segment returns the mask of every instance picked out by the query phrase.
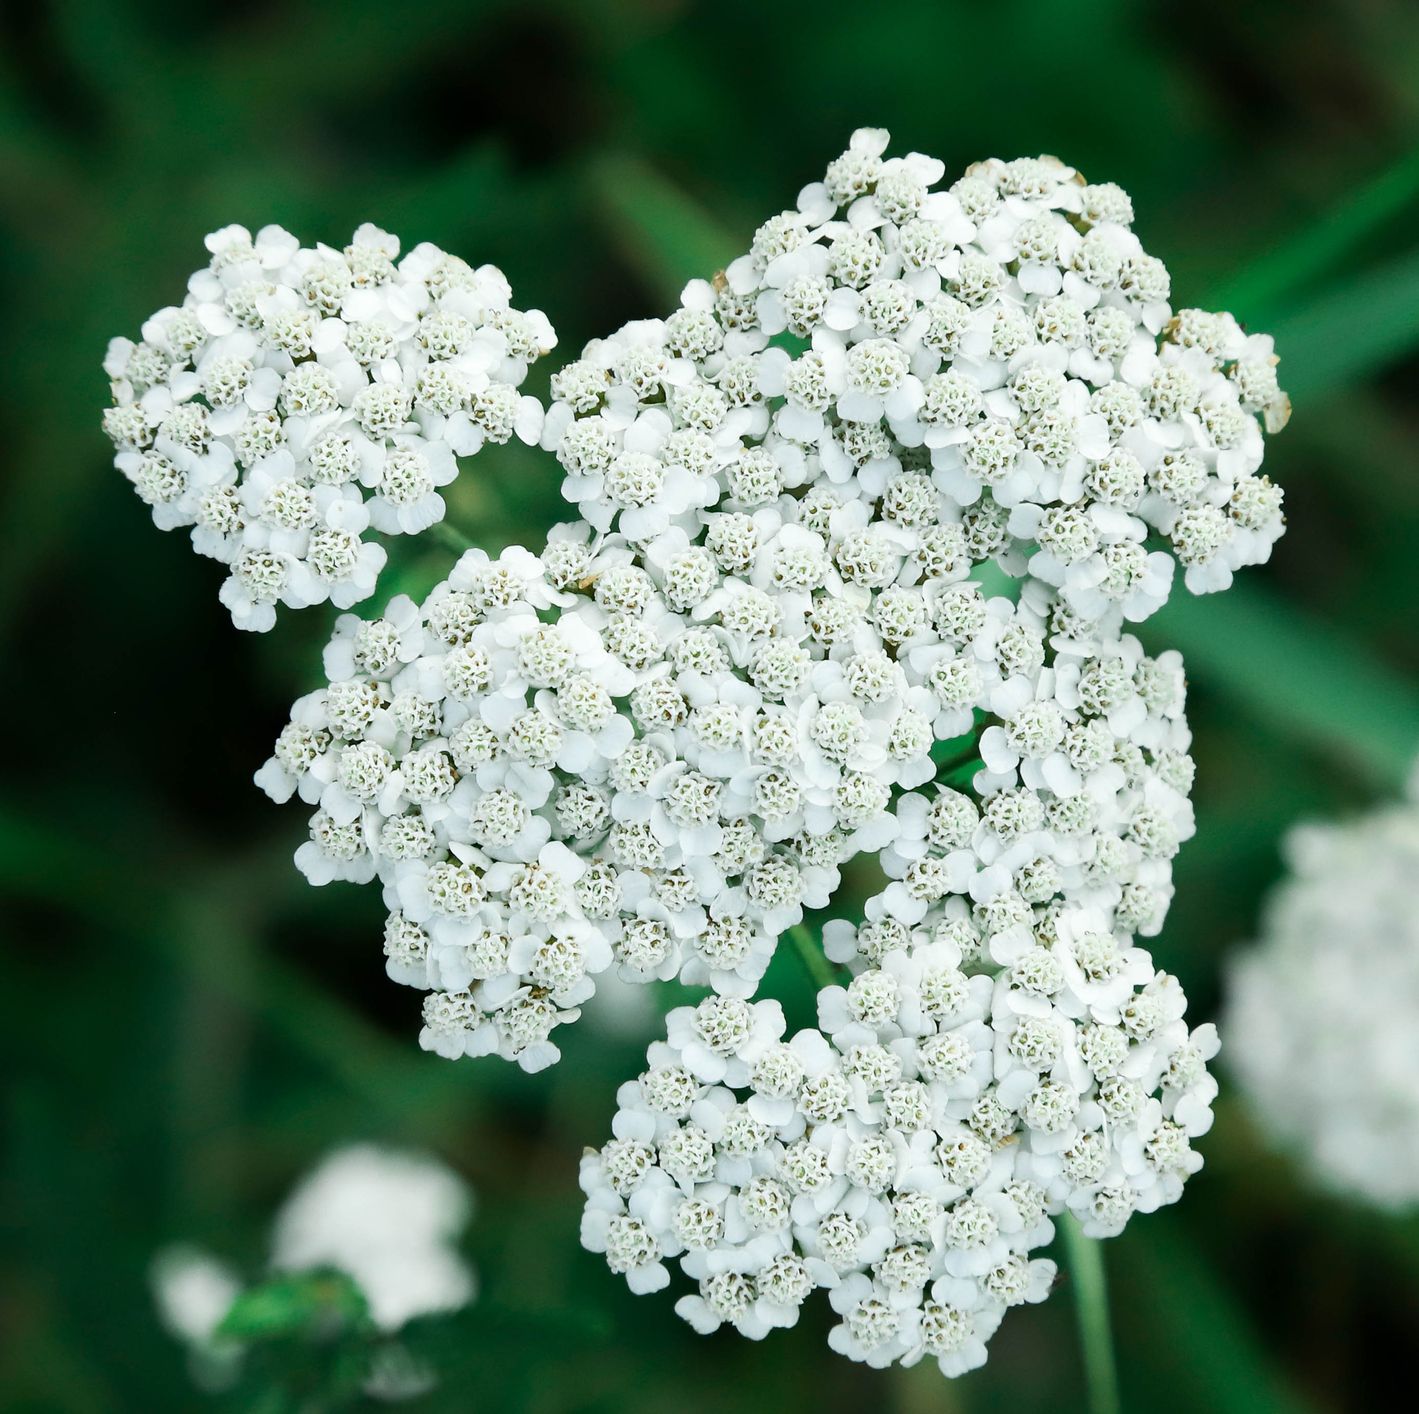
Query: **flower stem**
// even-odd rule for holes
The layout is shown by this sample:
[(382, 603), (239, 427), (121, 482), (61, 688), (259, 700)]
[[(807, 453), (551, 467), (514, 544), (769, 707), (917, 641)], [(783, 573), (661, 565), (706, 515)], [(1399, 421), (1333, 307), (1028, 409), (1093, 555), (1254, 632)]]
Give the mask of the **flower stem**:
[(1078, 1221), (1066, 1212), (1059, 1220), (1063, 1233), (1068, 1265), (1073, 1282), (1080, 1339), (1088, 1393), (1089, 1414), (1119, 1414), (1120, 1403), (1109, 1311), (1106, 1277), (1100, 1242), (1085, 1235)]
[(788, 934), (805, 969), (817, 990), (834, 985), (837, 980), (834, 969), (822, 951), (821, 947), (805, 924), (800, 923), (790, 928)]

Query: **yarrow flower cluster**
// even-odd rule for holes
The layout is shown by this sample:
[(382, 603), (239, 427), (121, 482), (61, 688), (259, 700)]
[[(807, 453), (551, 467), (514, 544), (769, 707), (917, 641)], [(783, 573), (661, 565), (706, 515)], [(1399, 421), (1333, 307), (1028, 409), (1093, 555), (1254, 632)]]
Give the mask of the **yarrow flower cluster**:
[(1331, 1190), (1391, 1210), (1419, 1204), (1419, 925), (1414, 882), (1419, 870), (1419, 798), (1412, 783), (1407, 799), (1342, 824), (1305, 824), (1290, 831), (1284, 850), (1290, 871), (1268, 900), (1258, 943), (1235, 959), (1230, 969), (1225, 1023), (1230, 1063), (1260, 1130), (1280, 1148), (1297, 1156), (1315, 1179)]
[[(278, 800), (297, 792), (317, 809), (299, 862), (313, 880), (380, 877), (391, 912), (385, 940), (392, 976), (430, 989), (423, 1043), (446, 1054), (499, 1052), (532, 1069), (556, 1058), (551, 1029), (574, 1016), (602, 968), (751, 995), (783, 930), (832, 896), (841, 864), (860, 851), (880, 852), (900, 879), (869, 907), (868, 956), (883, 926), (933, 924), (953, 899), (981, 949), (1064, 900), (1104, 909), (1109, 930), (1157, 932), (1170, 895), (1170, 859), (1192, 830), (1181, 660), (1148, 657), (1121, 626), (1163, 602), (1173, 556), (1145, 545), (1185, 507), (1211, 507), (1232, 529), (1193, 587), (1211, 588), (1223, 563), (1262, 555), (1280, 524), (1277, 496), (1256, 474), (1263, 422), (1285, 404), (1275, 387), (1257, 401), (1270, 344), (1243, 335), (1229, 315), (1169, 314), (1165, 278), (1127, 229), (1127, 199), (1052, 163), (983, 164), (948, 192), (927, 192), (940, 167), (928, 158), (880, 161), (881, 135), (867, 134), (713, 286), (695, 282), (671, 319), (633, 324), (557, 372), (543, 439), (567, 469), (565, 491), (585, 519), (555, 529), (542, 555), (470, 553), (422, 606), (397, 600), (380, 621), (343, 620), (326, 656), (329, 685), (299, 703), (259, 781)], [(968, 476), (966, 444), (1008, 449), (1000, 476)], [(1018, 596), (988, 594), (974, 574), (989, 559), (1022, 582)], [(938, 780), (939, 742), (959, 741), (968, 770), (951, 785)], [(1024, 229), (1053, 232), (1055, 262), (1020, 258)], [(890, 396), (860, 386), (872, 358), (902, 370)], [(1052, 461), (1030, 439), (1045, 421), (1063, 438)], [(1196, 392), (1166, 406), (1149, 390), (1171, 380)], [(1272, 509), (1249, 530), (1236, 516), (1259, 495)], [(1061, 549), (1066, 524), (1091, 544), (1087, 556)], [(1134, 495), (1108, 489), (1127, 456)], [(845, 195), (850, 172), (879, 173), (864, 188)], [(1220, 445), (1207, 426), (1236, 425)]]
[[(976, 1365), (1005, 1308), (1045, 1293), (1052, 1217), (1068, 1209), (1096, 1236), (1177, 1197), (1210, 1119), (1212, 1028), (1187, 1029), (1181, 990), (1135, 941), (1159, 931), (1172, 895), (1171, 860), (1193, 830), (1183, 668), (1176, 652), (1149, 655), (1126, 629), (1164, 604), (1179, 567), (1190, 592), (1225, 589), (1236, 569), (1265, 559), (1282, 528), (1281, 493), (1260, 471), (1264, 436), (1287, 420), (1271, 343), (1225, 315), (1171, 307), (1167, 270), (1138, 243), (1127, 195), (1048, 158), (978, 164), (945, 190), (939, 161), (885, 156), (886, 133), (867, 130), (713, 282), (692, 281), (675, 312), (595, 341), (556, 374), (541, 436), (579, 518), (554, 528), (542, 551), (470, 552), (422, 603), (396, 598), (378, 619), (341, 618), (325, 653), (326, 684), (298, 702), (257, 782), (278, 801), (297, 796), (314, 811), (297, 862), (311, 880), (380, 880), (388, 974), (426, 992), (421, 1045), (449, 1057), (495, 1053), (532, 1071), (557, 1060), (556, 1027), (574, 1020), (604, 974), (708, 988), (702, 1004), (674, 1012), (640, 1079), (623, 1088), (612, 1141), (584, 1161), (585, 1240), (639, 1291), (665, 1284), (670, 1258), (700, 1287), (678, 1307), (699, 1330), (727, 1321), (751, 1337), (792, 1321), (809, 1290), (824, 1286), (841, 1318), (833, 1348), (876, 1365), (933, 1356), (948, 1375)], [(859, 924), (829, 923), (822, 944), (846, 984), (820, 993), (818, 1027), (786, 1039), (778, 1006), (752, 1000), (782, 933), (832, 901), (844, 864), (866, 853), (888, 877)]]
[[(384, 1342), (372, 1350), (366, 1389), (388, 1399), (425, 1392), (433, 1383), (432, 1372), (411, 1363), (399, 1346), (387, 1342), (412, 1320), (458, 1311), (476, 1297), (476, 1277), (458, 1247), (472, 1210), (472, 1197), (463, 1181), (442, 1163), (421, 1154), (357, 1143), (331, 1152), (292, 1192), (273, 1223), (270, 1267), (275, 1275), (340, 1271), (352, 1281), (363, 1303), (361, 1320)], [(153, 1264), (153, 1291), (163, 1323), (194, 1355), (194, 1372), (203, 1383), (220, 1387), (236, 1378), (244, 1353), (244, 1341), (230, 1329), (228, 1319), (249, 1287), (227, 1263), (199, 1249), (183, 1246), (164, 1250)]]
[(364, 533), (417, 534), (444, 517), (441, 488), (457, 476), (457, 458), (516, 435), (530, 444), (541, 434), (541, 405), (517, 392), (531, 363), (555, 345), (555, 336), (543, 313), (513, 310), (507, 280), (494, 266), (472, 267), (426, 242), (399, 260), (399, 240), (367, 223), (344, 249), (304, 248), (281, 227), (267, 226), (254, 237), (235, 225), (207, 237), (210, 262), (191, 277), (183, 305), (161, 310), (144, 324), (140, 341), (113, 339), (104, 364), (114, 396), (103, 423), (117, 450), (115, 461), (164, 530), (190, 527), (194, 549), (229, 566), (220, 596), (239, 628), (266, 630), (274, 624), (277, 603), (300, 608), (329, 601), (344, 609), (370, 596), (387, 555)]
[[(840, 1321), (828, 1338), (833, 1350), (877, 1366), (932, 1357), (946, 1376), (983, 1364), (987, 1341), (1010, 1306), (1044, 1299), (1055, 1264), (1031, 1255), (1054, 1238), (1050, 1215), (1069, 1208), (1094, 1237), (1117, 1234), (1131, 1215), (1173, 1201), (1201, 1162), (1189, 1141), (1208, 1128), (1215, 1085), (1204, 1068), (1216, 1045), (1210, 1025), (1189, 1034), (1176, 981), (1153, 973), (1145, 953), (1125, 954), (1115, 986), (1100, 990), (1059, 945), (1102, 926), (1098, 916), (1064, 914), (1056, 927), (1057, 954), (1037, 945), (1029, 969), (973, 970), (955, 944), (914, 935), (844, 987), (819, 994), (820, 1027), (786, 1039), (779, 1004), (718, 997), (670, 1013), (667, 1042), (651, 1045), (643, 1075), (622, 1087), (612, 1140), (582, 1159), (583, 1241), (640, 1293), (666, 1286), (671, 1259), (698, 1285), (675, 1309), (702, 1333), (728, 1323), (752, 1339), (795, 1322), (809, 1293), (825, 1287)], [(1046, 1000), (1030, 983), (1051, 962), (1063, 974)]]

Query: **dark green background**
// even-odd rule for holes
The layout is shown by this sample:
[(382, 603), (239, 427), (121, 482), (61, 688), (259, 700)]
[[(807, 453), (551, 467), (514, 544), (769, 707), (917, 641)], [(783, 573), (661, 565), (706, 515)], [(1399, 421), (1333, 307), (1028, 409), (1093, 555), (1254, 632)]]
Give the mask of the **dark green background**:
[[(199, 1403), (146, 1295), (146, 1263), (165, 1241), (195, 1239), (255, 1269), (271, 1212), (293, 1179), (333, 1141), (362, 1136), (435, 1148), (475, 1182), (482, 1205), (468, 1242), (484, 1282), (430, 1409), (512, 1411), (1073, 1411), (1083, 1399), (1069, 1293), (1007, 1319), (984, 1372), (948, 1385), (931, 1368), (877, 1375), (826, 1351), (827, 1304), (764, 1344), (691, 1335), (663, 1298), (636, 1299), (577, 1243), (577, 1155), (599, 1139), (645, 1038), (573, 1030), (560, 1068), (532, 1079), (490, 1062), (452, 1065), (417, 1051), (418, 996), (383, 979), (375, 890), (307, 889), (289, 862), (303, 818), (271, 806), (250, 784), (291, 699), (312, 686), (328, 617), (286, 614), (272, 635), (238, 635), (215, 600), (220, 569), (153, 528), (99, 434), (104, 341), (177, 297), (211, 227), (279, 220), (309, 242), (340, 243), (365, 218), (507, 270), (519, 302), (548, 310), (563, 346), (533, 377), (627, 318), (665, 312), (686, 275), (711, 273), (867, 122), (948, 162), (1048, 151), (1134, 194), (1141, 237), (1171, 265), (1179, 303), (1226, 303), (1249, 327), (1274, 330), (1297, 414), (1267, 463), (1287, 489), (1290, 529), (1271, 564), (1224, 597), (1172, 604), (1146, 635), (1187, 653), (1197, 745), (1199, 835), (1180, 856), (1178, 900), (1156, 954), (1186, 982), (1199, 1019), (1216, 1008), (1220, 960), (1250, 933), (1288, 821), (1355, 808), (1395, 790), (1419, 736), (1415, 354), (1419, 343), (1419, 8), (1395, 0), (782, 5), (649, 0), (501, 5), (292, 0), (235, 6), (71, 0), (0, 10), (1, 616), (7, 719), (0, 790), (6, 944), (0, 1010), (5, 1065), (0, 1407), (10, 1410), (184, 1409)], [(1418, 1327), (1419, 1229), (1317, 1196), (1263, 1149), (1226, 1092), (1202, 1173), (1179, 1208), (1137, 1222), (1106, 1250), (1128, 1410), (1368, 1410), (1407, 1364)], [(537, 542), (559, 509), (551, 459), (494, 449), (460, 480), (452, 518), (484, 543)], [(402, 583), (432, 582), (449, 557), (403, 551)], [(770, 978), (801, 1010), (802, 986), (789, 964)]]

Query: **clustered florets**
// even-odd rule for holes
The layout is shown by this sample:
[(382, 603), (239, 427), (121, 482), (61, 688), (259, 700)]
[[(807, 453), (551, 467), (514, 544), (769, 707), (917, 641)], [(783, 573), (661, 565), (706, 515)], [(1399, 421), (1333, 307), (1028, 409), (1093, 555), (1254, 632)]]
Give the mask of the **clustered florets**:
[(517, 394), (530, 363), (556, 344), (544, 314), (512, 310), (507, 280), (493, 265), (476, 269), (426, 243), (398, 261), (398, 239), (365, 224), (343, 252), (323, 246), (307, 250), (281, 228), (269, 225), (253, 237), (236, 225), (208, 236), (209, 265), (191, 277), (183, 305), (162, 310), (144, 324), (140, 343), (115, 338), (104, 361), (114, 396), (103, 423), (117, 450), (116, 461), (163, 530), (191, 526), (193, 547), (230, 567), (220, 595), (239, 628), (270, 629), (278, 602), (295, 608), (331, 601), (344, 609), (372, 595), (386, 552), (363, 532), (418, 533), (444, 517), (440, 490), (457, 475), (457, 457), (473, 454), (487, 441), (538, 440), (542, 414), (537, 400)]
[[(949, 1374), (977, 1363), (1004, 1308), (1043, 1293), (1048, 1266), (1029, 1259), (1066, 1206), (1099, 1235), (1177, 1195), (1209, 1119), (1211, 1028), (1188, 1035), (1180, 990), (1133, 941), (1158, 931), (1171, 896), (1171, 858), (1193, 830), (1182, 661), (1172, 652), (1150, 658), (1124, 629), (1165, 602), (1179, 561), (1194, 593), (1226, 587), (1235, 568), (1265, 558), (1282, 525), (1279, 492), (1259, 473), (1263, 434), (1286, 420), (1269, 339), (1244, 334), (1231, 316), (1170, 308), (1167, 272), (1131, 234), (1129, 198), (1050, 159), (981, 163), (945, 192), (933, 158), (884, 159), (885, 133), (866, 132), (713, 283), (693, 282), (669, 319), (630, 324), (557, 372), (541, 440), (565, 468), (564, 493), (583, 518), (554, 530), (542, 554), (470, 552), (422, 605), (398, 599), (378, 621), (342, 620), (326, 655), (328, 686), (301, 701), (259, 779), (269, 792), (317, 807), (299, 862), (313, 880), (380, 877), (386, 895), (389, 974), (428, 990), (422, 1044), (447, 1056), (496, 1052), (532, 1070), (557, 1058), (554, 1027), (575, 1017), (601, 971), (709, 986), (707, 1002), (671, 1016), (669, 1040), (622, 1095), (613, 1144), (586, 1159), (587, 1239), (640, 1290), (660, 1283), (669, 1256), (702, 1286), (680, 1309), (699, 1328), (727, 1320), (752, 1336), (789, 1321), (812, 1286), (832, 1287), (839, 1351), (876, 1363), (934, 1355)], [(750, 1002), (782, 931), (829, 902), (847, 860), (876, 854), (889, 878), (860, 925), (828, 924), (824, 950), (853, 980), (820, 996), (820, 1028), (783, 1043), (777, 1007)]]
[(1419, 868), (1419, 795), (1413, 782), (1407, 799), (1347, 822), (1297, 826), (1285, 842), (1289, 873), (1268, 901), (1258, 945), (1235, 961), (1230, 972), (1227, 1003), (1228, 1056), (1258, 1128), (1280, 1148), (1298, 1154), (1316, 1179), (1329, 1189), (1389, 1209), (1412, 1208), (1419, 1200), (1419, 927), (1414, 881)]
[[(956, 944), (917, 932), (850, 984), (820, 994), (820, 1027), (786, 1039), (779, 1004), (718, 997), (670, 1013), (667, 1042), (651, 1045), (642, 1077), (622, 1087), (612, 1140), (582, 1160), (583, 1241), (640, 1293), (666, 1286), (670, 1259), (699, 1284), (676, 1308), (696, 1329), (709, 1333), (725, 1322), (754, 1339), (795, 1322), (809, 1292), (825, 1287), (840, 1321), (828, 1338), (835, 1351), (877, 1365), (934, 1357), (948, 1376), (976, 1367), (1006, 1308), (1047, 1294), (1055, 1264), (1030, 1255), (1053, 1240), (1051, 1213), (1072, 1209), (1092, 1236), (1114, 1235), (1133, 1214), (1173, 1201), (1201, 1162), (1189, 1142), (1208, 1127), (1214, 1084), (1203, 1065), (1216, 1048), (1210, 1025), (1188, 1034), (1180, 989), (1137, 950), (1124, 951), (1108, 994), (1069, 963), (1046, 999), (1023, 984), (1019, 968), (974, 972)], [(1058, 938), (1088, 936), (1103, 920), (1085, 911), (1059, 915)]]

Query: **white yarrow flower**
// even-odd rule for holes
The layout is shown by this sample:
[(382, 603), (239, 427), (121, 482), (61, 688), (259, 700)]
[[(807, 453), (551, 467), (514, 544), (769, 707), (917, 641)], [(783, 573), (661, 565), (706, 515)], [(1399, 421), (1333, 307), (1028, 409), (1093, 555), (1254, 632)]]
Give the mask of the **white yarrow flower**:
[(416, 1317), (459, 1309), (473, 1299), (476, 1290), (473, 1272), (455, 1246), (468, 1221), (472, 1202), (466, 1185), (442, 1164), (420, 1155), (358, 1145), (334, 1152), (298, 1186), (278, 1214), (273, 1231), (271, 1263), (278, 1270), (308, 1270), (328, 1266), (348, 1274), (364, 1294), (375, 1325), (392, 1332)]
[(1386, 1209), (1407, 1208), (1419, 1201), (1419, 949), (1415, 878), (1419, 863), (1419, 804), (1411, 797), (1343, 823), (1298, 825), (1287, 838), (1285, 854), (1291, 870), (1267, 901), (1259, 941), (1231, 964), (1224, 1029), (1229, 1065), (1239, 1080), (1258, 1128), (1278, 1147), (1291, 1152), (1323, 1186)]
[(272, 225), (255, 235), (236, 225), (208, 236), (209, 266), (191, 276), (183, 305), (161, 310), (144, 324), (140, 341), (113, 339), (104, 364), (114, 396), (103, 423), (116, 448), (115, 461), (163, 529), (190, 528), (195, 550), (225, 563), (231, 572), (219, 595), (240, 629), (271, 629), (279, 603), (297, 609), (326, 601), (344, 609), (371, 596), (387, 555), (381, 545), (363, 538), (369, 528), (388, 534), (418, 534), (444, 517), (442, 489), (458, 475), (457, 457), (471, 455), (487, 441), (536, 441), (541, 434), (541, 405), (517, 392), (532, 361), (554, 347), (556, 337), (543, 314), (512, 309), (507, 281), (494, 266), (473, 267), (424, 243), (397, 262), (398, 239), (365, 224), (344, 250), (300, 248), (294, 237)]
[[(1225, 315), (1171, 307), (1168, 271), (1138, 243), (1127, 196), (1051, 159), (980, 162), (946, 190), (935, 158), (886, 156), (887, 134), (868, 129), (713, 282), (691, 281), (676, 312), (592, 342), (556, 375), (540, 438), (580, 519), (553, 529), (542, 554), (470, 552), (421, 605), (397, 599), (381, 620), (342, 619), (325, 657), (327, 685), (299, 701), (257, 781), (278, 801), (297, 795), (315, 814), (296, 860), (312, 881), (379, 879), (390, 912), (384, 948), (390, 977), (426, 991), (420, 1044), (446, 1057), (496, 1054), (534, 1071), (558, 1059), (555, 1029), (576, 1019), (603, 976), (709, 987), (705, 1001), (672, 1013), (640, 1079), (622, 1087), (613, 1140), (583, 1162), (584, 1242), (640, 1292), (668, 1286), (675, 1265), (697, 1286), (676, 1307), (698, 1331), (729, 1324), (754, 1339), (791, 1322), (814, 1287), (832, 1291), (834, 1350), (875, 1365), (933, 1358), (948, 1376), (978, 1366), (1006, 1308), (1046, 1294), (1051, 1215), (1068, 1209), (1097, 1237), (1178, 1197), (1210, 1120), (1215, 1032), (1186, 1026), (1181, 990), (1135, 941), (1158, 932), (1172, 895), (1172, 858), (1194, 830), (1182, 661), (1149, 654), (1124, 628), (1153, 614), (1180, 580), (1191, 593), (1225, 589), (1235, 569), (1265, 559), (1282, 526), (1280, 493), (1260, 471), (1264, 436), (1287, 418), (1270, 343)], [(848, 974), (820, 995), (820, 1028), (785, 1039), (777, 1004), (752, 1000), (782, 933), (831, 903), (845, 865), (875, 854), (889, 880), (857, 923), (828, 924), (823, 948)], [(270, 381), (237, 344), (202, 375), (218, 398), (267, 399)], [(364, 422), (393, 424), (408, 378), (389, 369), (358, 394)], [(253, 586), (286, 572), (281, 539), (248, 568)], [(341, 501), (336, 515), (387, 521), (387, 506)], [(117, 436), (142, 436), (142, 408), (113, 418)], [(450, 413), (447, 445), (461, 453), (466, 429)]]

